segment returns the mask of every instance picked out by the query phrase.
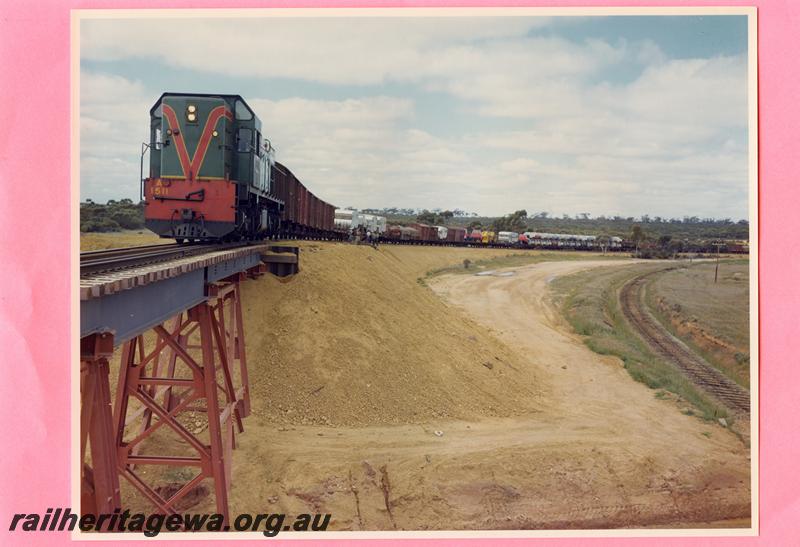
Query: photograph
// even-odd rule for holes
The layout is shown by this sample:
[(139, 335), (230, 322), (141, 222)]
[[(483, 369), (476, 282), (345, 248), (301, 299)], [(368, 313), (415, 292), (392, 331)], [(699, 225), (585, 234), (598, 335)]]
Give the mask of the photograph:
[(759, 532), (759, 154), (757, 8), (485, 8), (373, 8), (72, 10), (71, 15), (73, 358), (71, 377), (72, 505), (14, 516), (11, 526), (74, 530), (80, 539), (155, 536), (202, 538), (462, 538), (627, 536), (754, 536)]

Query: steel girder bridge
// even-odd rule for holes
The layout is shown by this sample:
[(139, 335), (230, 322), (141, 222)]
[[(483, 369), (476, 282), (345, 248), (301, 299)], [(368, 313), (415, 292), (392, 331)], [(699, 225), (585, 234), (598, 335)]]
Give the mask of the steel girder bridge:
[[(212, 482), (217, 511), (229, 522), (228, 498), (231, 484), (231, 454), (236, 445), (235, 434), (243, 432), (243, 421), (251, 412), (241, 301), (241, 282), (270, 272), (281, 277), (295, 274), (299, 267), (299, 251), (297, 247), (260, 245), (185, 250), (164, 245), (135, 250), (117, 250), (82, 253), (80, 287), (80, 392), (81, 514), (111, 513), (122, 508), (120, 477), (124, 477), (160, 514), (177, 514), (205, 480)], [(119, 357), (116, 392), (112, 405), (110, 362), (116, 353)], [(154, 466), (166, 466), (175, 472), (159, 474)]]

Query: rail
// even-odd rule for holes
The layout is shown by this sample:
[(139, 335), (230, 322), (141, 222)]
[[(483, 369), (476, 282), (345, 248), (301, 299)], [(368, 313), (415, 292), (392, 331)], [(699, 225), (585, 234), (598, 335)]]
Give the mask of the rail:
[(673, 336), (646, 310), (642, 301), (642, 291), (651, 272), (637, 277), (625, 284), (620, 293), (622, 311), (632, 325), (647, 343), (655, 349), (657, 353), (679, 368), (688, 379), (718, 400), (725, 406), (736, 413), (749, 415), (750, 407), (750, 392), (732, 381)]
[(216, 244), (202, 244), (188, 245), (174, 243), (170, 244), (158, 244), (80, 252), (80, 271), (81, 277), (91, 274), (110, 271), (114, 271), (192, 256), (215, 251), (233, 249), (247, 246), (247, 244), (238, 243)]

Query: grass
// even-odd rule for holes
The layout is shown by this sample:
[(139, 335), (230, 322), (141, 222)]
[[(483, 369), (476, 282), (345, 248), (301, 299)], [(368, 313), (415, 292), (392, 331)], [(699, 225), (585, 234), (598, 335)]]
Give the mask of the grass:
[[(721, 262), (718, 282), (714, 283), (714, 263), (698, 263), (657, 275), (648, 285), (646, 293), (646, 302), (650, 310), (663, 326), (698, 354), (732, 380), (746, 388), (750, 386), (749, 331), (749, 261), (740, 259)], [(699, 334), (700, 332), (711, 333), (720, 343), (715, 343)]]
[(488, 259), (473, 261), (464, 260), (464, 262), (428, 271), (425, 276), (426, 280), (443, 274), (473, 274), (484, 271), (525, 266), (538, 263), (556, 261), (588, 260), (625, 259), (629, 258), (628, 254), (612, 254), (602, 255), (598, 253), (568, 251), (546, 252), (524, 251)]
[(160, 238), (152, 232), (143, 229), (118, 232), (100, 233), (80, 233), (80, 250), (84, 251), (143, 245), (172, 243), (174, 240)]
[(584, 341), (591, 350), (599, 354), (615, 356), (622, 360), (625, 368), (632, 378), (657, 391), (654, 396), (660, 399), (672, 398), (671, 394), (691, 404), (694, 409), (691, 413), (709, 421), (724, 417), (730, 422), (730, 418), (725, 408), (715, 403), (699, 390), (676, 368), (656, 355), (642, 339), (629, 326), (621, 311), (617, 293), (624, 283), (639, 274), (664, 268), (664, 264), (656, 265), (647, 264), (624, 268), (603, 268), (556, 278), (551, 285), (560, 302), (565, 316), (575, 331), (584, 337)]

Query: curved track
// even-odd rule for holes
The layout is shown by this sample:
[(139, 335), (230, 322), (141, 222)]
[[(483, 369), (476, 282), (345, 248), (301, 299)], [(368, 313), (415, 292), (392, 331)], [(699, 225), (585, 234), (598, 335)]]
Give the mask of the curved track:
[(637, 277), (626, 283), (620, 293), (620, 299), (622, 311), (628, 320), (641, 336), (661, 357), (674, 364), (696, 385), (714, 397), (732, 411), (749, 415), (750, 409), (750, 393), (724, 375), (678, 340), (646, 310), (642, 298), (642, 292), (648, 277), (656, 271)]

